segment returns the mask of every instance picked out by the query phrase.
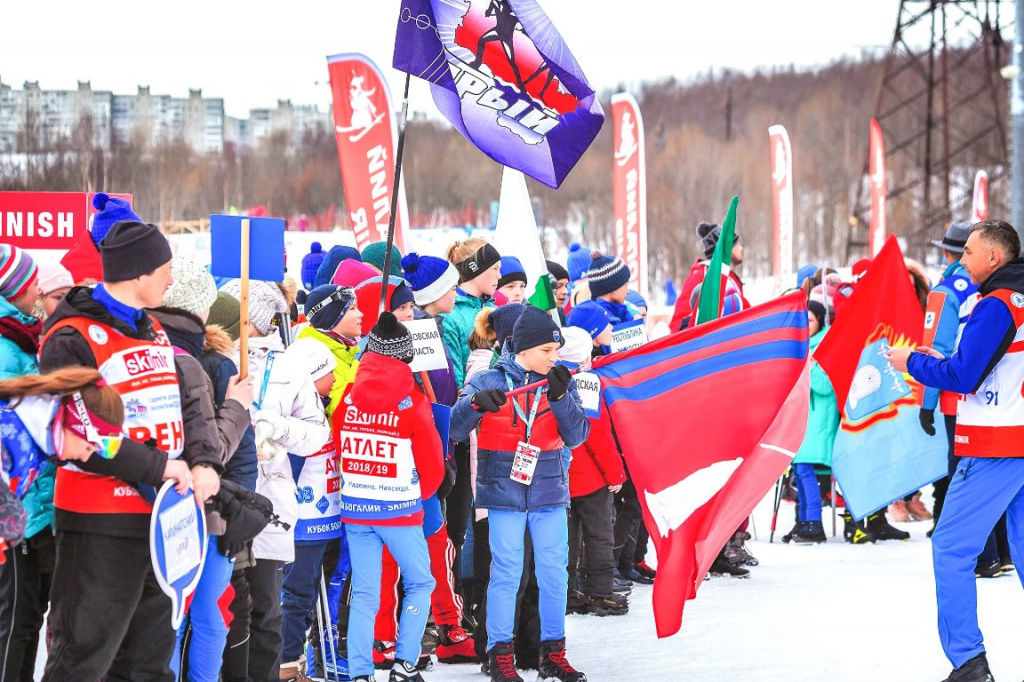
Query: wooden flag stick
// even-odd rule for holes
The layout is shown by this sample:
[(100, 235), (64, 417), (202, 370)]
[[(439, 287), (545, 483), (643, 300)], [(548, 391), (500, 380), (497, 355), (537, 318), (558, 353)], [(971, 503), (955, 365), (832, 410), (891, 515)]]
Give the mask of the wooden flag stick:
[(250, 220), (244, 217), (241, 221), (240, 272), (240, 324), (239, 328), (240, 338), (239, 379), (245, 379), (248, 374), (248, 343), (250, 323), (249, 314), (249, 266)]

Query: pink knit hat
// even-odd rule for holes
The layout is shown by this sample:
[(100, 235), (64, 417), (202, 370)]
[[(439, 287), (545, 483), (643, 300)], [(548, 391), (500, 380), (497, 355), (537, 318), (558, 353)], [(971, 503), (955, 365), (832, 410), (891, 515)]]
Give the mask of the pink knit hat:
[(40, 294), (44, 296), (63, 288), (70, 288), (74, 286), (74, 282), (70, 273), (65, 267), (60, 264), (47, 261), (40, 261), (38, 265), (39, 278), (38, 283)]

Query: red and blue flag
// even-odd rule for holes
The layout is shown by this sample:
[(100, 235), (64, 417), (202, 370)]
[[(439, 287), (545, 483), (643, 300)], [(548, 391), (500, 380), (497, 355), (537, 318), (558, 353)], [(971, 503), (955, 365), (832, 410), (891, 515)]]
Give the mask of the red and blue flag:
[(658, 553), (658, 572), (654, 588), (654, 612), (658, 637), (670, 636), (680, 629), (685, 602), (693, 597), (719, 551), (789, 465), (805, 434), (809, 399), (808, 326), (805, 297), (799, 292), (657, 340), (635, 349), (595, 360), (593, 371), (600, 377), (604, 404), (609, 413), (643, 509), (645, 522)]
[(535, 0), (402, 0), (393, 63), (394, 68), (429, 81), (437, 108), (459, 132), (493, 160), (520, 171), (553, 188), (557, 188), (595, 138), (604, 121), (604, 113), (595, 94), (564, 41)]

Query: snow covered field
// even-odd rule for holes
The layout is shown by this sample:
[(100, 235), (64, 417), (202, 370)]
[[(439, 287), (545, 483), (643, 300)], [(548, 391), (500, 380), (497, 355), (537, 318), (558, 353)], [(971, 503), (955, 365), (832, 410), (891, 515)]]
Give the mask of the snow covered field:
[[(655, 681), (715, 682), (733, 680), (748, 682), (922, 682), (943, 680), (951, 668), (942, 653), (935, 627), (934, 583), (931, 568), (930, 541), (924, 536), (931, 523), (900, 524), (912, 533), (911, 541), (852, 547), (841, 540), (842, 519), (838, 521), (839, 536), (820, 546), (787, 546), (778, 539), (792, 527), (793, 504), (782, 503), (775, 544), (768, 543), (771, 508), (770, 496), (754, 512), (758, 539), (749, 545), (761, 563), (747, 580), (715, 578), (703, 584), (696, 599), (688, 604), (681, 633), (663, 640), (655, 639), (650, 586), (636, 586), (630, 599), (631, 613), (621, 617), (569, 616), (567, 629), (569, 659), (594, 682)], [(1024, 616), (1024, 592), (1015, 573), (995, 579), (979, 580), (980, 617), (993, 673), (999, 682), (1024, 679)], [(476, 665), (437, 665), (423, 676), (430, 682), (485, 680)], [(830, 518), (826, 513), (825, 526), (830, 533)], [(385, 673), (378, 672), (377, 680), (387, 680)], [(523, 673), (528, 682), (537, 674)]]

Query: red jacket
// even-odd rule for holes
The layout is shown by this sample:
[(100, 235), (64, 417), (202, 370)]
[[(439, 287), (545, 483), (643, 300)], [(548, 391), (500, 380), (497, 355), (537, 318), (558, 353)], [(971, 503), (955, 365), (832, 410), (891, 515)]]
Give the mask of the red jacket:
[(592, 493), (604, 487), (624, 483), (626, 479), (623, 461), (616, 441), (613, 435), (607, 409), (604, 409), (598, 419), (590, 418), (591, 428), (588, 438), (582, 445), (572, 450), (573, 458), (569, 468), (569, 477), (570, 497), (581, 497)]
[[(692, 311), (690, 300), (695, 288), (702, 284), (707, 272), (710, 259), (698, 259), (691, 268), (690, 272), (684, 281), (676, 302), (673, 314), (670, 323), (670, 330), (673, 332), (681, 330), (682, 321), (691, 315)], [(742, 307), (746, 310), (750, 305), (743, 295), (743, 284), (734, 271), (730, 270), (728, 277), (738, 290), (742, 301)]]
[[(437, 491), (444, 477), (443, 448), (432, 418), (430, 403), (414, 380), (408, 365), (401, 361), (374, 353), (364, 353), (354, 381), (333, 415), (334, 441), (341, 454), (343, 480), (341, 517), (345, 523), (400, 526), (423, 525), (422, 499), (428, 498)], [(411, 448), (412, 463), (407, 462)]]

